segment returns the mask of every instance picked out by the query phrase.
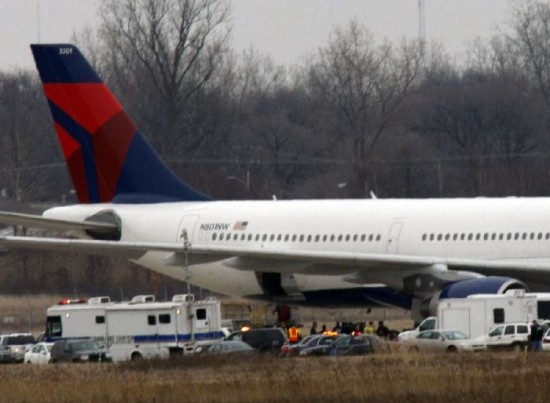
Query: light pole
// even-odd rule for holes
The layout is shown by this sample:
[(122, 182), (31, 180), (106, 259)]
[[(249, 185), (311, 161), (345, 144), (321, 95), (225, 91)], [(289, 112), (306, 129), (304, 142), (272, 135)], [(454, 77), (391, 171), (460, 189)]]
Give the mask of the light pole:
[(236, 176), (227, 176), (227, 179), (230, 180), (234, 180), (242, 184), (246, 187), (247, 192), (250, 192), (250, 170), (247, 170), (246, 172), (246, 176), (245, 180), (242, 179)]

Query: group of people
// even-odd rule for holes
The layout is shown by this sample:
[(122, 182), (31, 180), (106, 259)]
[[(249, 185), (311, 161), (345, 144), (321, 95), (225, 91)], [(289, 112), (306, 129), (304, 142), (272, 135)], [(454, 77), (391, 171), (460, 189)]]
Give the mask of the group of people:
[(375, 327), (374, 323), (371, 321), (367, 323), (361, 322), (356, 323), (352, 322), (336, 322), (336, 325), (329, 331), (325, 325), (322, 325), (322, 327), (319, 331), (317, 327), (317, 322), (313, 322), (312, 326), (310, 330), (310, 334), (326, 334), (330, 332), (347, 334), (355, 335), (370, 334), (374, 335), (375, 334), (382, 338), (387, 339), (390, 335), (390, 331), (383, 321), (379, 321), (377, 327)]

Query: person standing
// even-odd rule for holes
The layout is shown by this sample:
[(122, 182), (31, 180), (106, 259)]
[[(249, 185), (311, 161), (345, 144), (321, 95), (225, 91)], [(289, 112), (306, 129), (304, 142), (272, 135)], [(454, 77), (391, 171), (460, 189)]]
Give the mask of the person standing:
[(530, 331), (531, 351), (542, 351), (543, 330), (536, 320), (533, 320)]
[(364, 333), (367, 334), (374, 334), (376, 333), (376, 329), (373, 322), (371, 321), (369, 321), (367, 325), (366, 327), (365, 325)]
[(317, 328), (317, 322), (314, 321), (310, 330), (310, 334), (313, 335), (318, 333)]

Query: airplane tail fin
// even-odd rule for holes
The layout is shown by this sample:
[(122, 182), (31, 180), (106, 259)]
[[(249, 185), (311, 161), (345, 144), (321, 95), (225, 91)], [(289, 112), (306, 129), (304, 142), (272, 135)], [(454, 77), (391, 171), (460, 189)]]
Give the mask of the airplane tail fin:
[(38, 69), (49, 104), (58, 136), (60, 141), (79, 201), (83, 203), (148, 203), (178, 201), (209, 201), (209, 197), (197, 191), (178, 179), (168, 167), (163, 163), (116, 98), (75, 46), (66, 44), (56, 44), (44, 45), (31, 45), (36, 65)]

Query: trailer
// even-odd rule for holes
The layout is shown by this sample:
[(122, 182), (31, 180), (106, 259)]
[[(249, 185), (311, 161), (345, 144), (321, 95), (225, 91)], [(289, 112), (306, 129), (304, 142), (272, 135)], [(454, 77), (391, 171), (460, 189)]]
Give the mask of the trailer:
[[(437, 317), (426, 318), (417, 328), (400, 333), (398, 337), (399, 341), (406, 341), (416, 337), (420, 331), (435, 329), (458, 330), (473, 338), (487, 334), (497, 326), (505, 323), (520, 322), (526, 323), (539, 318), (538, 312), (542, 294), (535, 294), (527, 293), (523, 290), (510, 290), (503, 294), (482, 294), (474, 295), (464, 298), (452, 298), (440, 300), (437, 309)], [(549, 296), (550, 301), (550, 294), (544, 294)]]
[(520, 322), (527, 323), (538, 318), (537, 300), (536, 296), (527, 294), (522, 290), (511, 290), (504, 294), (499, 295), (487, 294), (473, 295), (466, 298), (460, 298), (444, 299), (439, 303), (437, 321), (439, 329), (447, 329), (460, 330), (471, 338), (487, 334), (493, 330), (496, 326), (507, 323)]
[(214, 298), (195, 301), (193, 294), (175, 295), (169, 302), (155, 302), (153, 296), (136, 296), (129, 302), (113, 303), (109, 297), (96, 297), (85, 300), (63, 300), (47, 310), (46, 331), (46, 339), (52, 341), (69, 338), (91, 338), (105, 344), (115, 361), (135, 360), (143, 358), (165, 358), (169, 356), (193, 353), (196, 347), (214, 343), (223, 339), (221, 324), (220, 301)]

